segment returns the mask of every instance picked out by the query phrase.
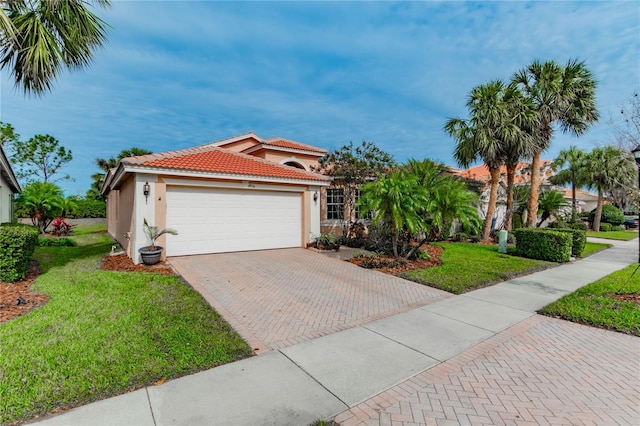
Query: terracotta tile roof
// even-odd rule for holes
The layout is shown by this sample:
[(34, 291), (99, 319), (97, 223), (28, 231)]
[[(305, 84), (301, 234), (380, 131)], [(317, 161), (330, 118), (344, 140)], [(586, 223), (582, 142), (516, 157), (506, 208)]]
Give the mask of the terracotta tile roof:
[[(490, 178), (490, 173), (486, 165), (482, 164), (468, 169), (459, 171), (454, 173), (462, 177), (476, 180), (484, 182), (489, 182)], [(530, 167), (530, 162), (520, 162), (516, 168), (516, 173), (514, 181), (515, 184), (521, 184), (528, 183), (530, 179), (530, 172), (526, 169)], [(541, 160), (541, 167), (548, 170), (541, 176), (543, 181), (547, 180), (552, 175), (549, 171), (549, 166), (552, 162), (552, 160)], [(500, 170), (500, 175), (506, 179), (507, 169), (506, 171), (506, 166), (503, 165)]]
[(308, 145), (282, 138), (271, 138), (264, 141), (264, 145), (269, 145), (286, 148), (297, 149), (301, 150), (314, 152), (322, 154), (325, 154), (327, 151), (321, 148)]
[(176, 151), (125, 158), (121, 163), (132, 165), (172, 170), (205, 172), (238, 175), (244, 175), (299, 180), (326, 181), (330, 179), (318, 174), (287, 166), (274, 163), (248, 155), (209, 145), (205, 146)]

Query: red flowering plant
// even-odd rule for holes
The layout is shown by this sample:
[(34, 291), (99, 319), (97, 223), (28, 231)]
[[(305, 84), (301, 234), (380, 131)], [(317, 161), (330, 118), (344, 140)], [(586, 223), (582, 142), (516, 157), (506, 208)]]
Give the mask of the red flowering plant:
[(70, 234), (72, 230), (73, 226), (62, 217), (56, 217), (51, 224), (52, 229), (51, 234), (57, 236), (66, 236)]

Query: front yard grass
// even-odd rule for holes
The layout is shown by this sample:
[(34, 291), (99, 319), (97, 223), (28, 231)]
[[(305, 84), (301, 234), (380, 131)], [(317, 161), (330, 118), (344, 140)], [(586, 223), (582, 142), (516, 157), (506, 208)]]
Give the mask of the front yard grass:
[(464, 293), (488, 285), (558, 265), (556, 263), (523, 258), (507, 254), (498, 253), (497, 246), (467, 243), (436, 243), (444, 248), (441, 258), (442, 262), (441, 266), (425, 269), (420, 269), (406, 272), (403, 276), (410, 280), (457, 294)]
[(0, 325), (0, 423), (5, 424), (28, 419), (59, 409), (87, 403), (119, 394), (164, 380), (195, 372), (250, 356), (252, 350), (229, 325), (193, 290), (177, 276), (166, 276), (150, 273), (125, 273), (98, 270), (101, 256), (111, 251), (112, 240), (105, 233), (88, 233), (78, 226), (75, 238), (78, 247), (39, 247), (33, 256), (39, 261), (42, 273), (32, 286), (34, 290), (49, 295), (51, 300), (46, 305), (23, 316)]
[[(539, 311), (540, 314), (565, 319), (571, 321), (613, 330), (633, 335), (640, 336), (640, 270), (632, 276), (638, 264), (633, 264), (623, 269), (613, 273), (572, 293), (565, 296)], [(611, 297), (613, 295), (628, 295), (621, 298)], [(623, 299), (631, 299), (635, 297), (635, 301)]]
[(619, 231), (599, 232), (587, 231), (587, 237), (593, 237), (607, 239), (628, 241), (638, 237), (639, 234), (638, 231)]

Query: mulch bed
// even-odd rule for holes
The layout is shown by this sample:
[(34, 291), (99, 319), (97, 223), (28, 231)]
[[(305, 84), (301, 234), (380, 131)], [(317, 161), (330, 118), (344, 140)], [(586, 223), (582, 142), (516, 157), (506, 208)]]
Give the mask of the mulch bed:
[[(392, 267), (370, 268), (385, 273), (393, 275), (397, 275), (415, 269), (424, 269), (441, 265), (442, 264), (440, 257), (444, 248), (426, 244), (421, 247), (422, 251), (426, 251), (430, 254), (430, 259), (422, 259), (410, 260), (402, 259), (406, 262), (405, 264)], [(362, 263), (372, 258), (361, 257), (349, 259), (347, 261), (356, 265), (361, 266)], [(383, 260), (396, 261), (394, 257), (383, 257), (376, 257), (375, 260)]]
[(610, 294), (606, 296), (608, 297), (616, 300), (633, 302), (637, 304), (640, 304), (640, 294)]
[(104, 257), (100, 269), (112, 271), (135, 272), (150, 272), (168, 275), (175, 274), (174, 270), (163, 261), (160, 262), (154, 265), (134, 264), (132, 260), (125, 254), (120, 254), (116, 255), (109, 255)]
[[(13, 283), (8, 283), (0, 282), (0, 324), (25, 314), (32, 310), (42, 306), (48, 302), (49, 298), (47, 295), (31, 291), (31, 286), (40, 272), (36, 261), (32, 261), (26, 277), (21, 281)], [(24, 302), (19, 304), (18, 297), (23, 298)]]

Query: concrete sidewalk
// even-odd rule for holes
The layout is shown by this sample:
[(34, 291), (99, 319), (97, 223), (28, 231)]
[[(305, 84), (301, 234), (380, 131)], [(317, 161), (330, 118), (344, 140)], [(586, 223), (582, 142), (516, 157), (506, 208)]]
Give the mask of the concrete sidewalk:
[[(640, 352), (640, 339), (633, 337), (537, 316), (536, 310), (574, 290), (637, 261), (638, 239), (627, 242), (612, 242), (614, 247), (583, 260), (440, 301), (429, 305), (310, 341), (84, 406), (38, 422), (51, 425), (126, 424), (145, 425), (183, 424), (196, 425), (305, 425), (317, 420), (335, 418), (344, 425), (367, 424), (436, 423), (436, 419), (454, 423), (505, 423), (509, 413), (529, 403), (529, 418), (511, 417), (514, 422), (536, 422), (535, 410), (549, 411), (547, 422), (562, 422), (549, 405), (558, 400), (575, 408), (571, 413), (578, 420), (587, 415), (583, 411), (595, 405), (603, 412), (614, 409), (607, 403), (616, 400), (615, 416), (595, 418), (595, 422), (631, 423), (640, 418), (638, 390), (626, 389), (630, 384), (617, 376), (589, 394), (592, 400), (579, 399), (591, 384), (588, 374), (617, 371), (624, 365), (631, 380), (638, 376), (637, 357)], [(478, 386), (484, 391), (485, 416), (467, 398), (477, 390), (469, 384), (449, 383), (457, 368), (485, 381)], [(558, 348), (545, 346), (562, 340), (563, 350), (575, 357), (571, 362), (558, 360)], [(569, 384), (572, 379), (571, 386), (561, 391), (548, 388), (555, 383)], [(536, 393), (522, 391), (523, 382), (530, 387), (537, 383)], [(447, 378), (449, 384), (428, 388), (443, 377)], [(520, 333), (530, 333), (532, 338), (517, 340)], [(545, 362), (553, 362), (553, 370), (545, 370)], [(429, 400), (424, 395), (443, 392)], [(457, 401), (450, 401), (454, 392), (459, 392)], [(431, 413), (417, 421), (421, 411)], [(472, 361), (476, 370), (465, 370)], [(426, 400), (430, 411), (423, 407)], [(549, 333), (553, 338), (543, 339)]]

